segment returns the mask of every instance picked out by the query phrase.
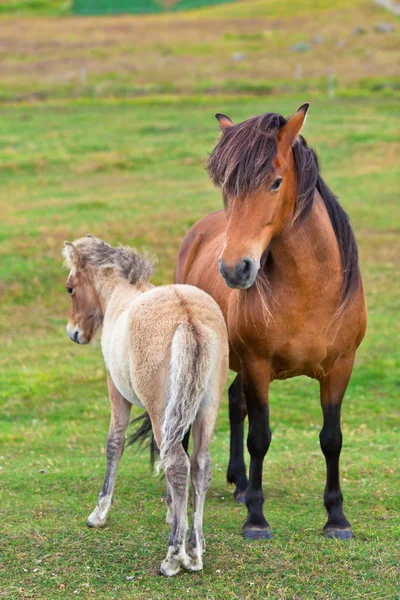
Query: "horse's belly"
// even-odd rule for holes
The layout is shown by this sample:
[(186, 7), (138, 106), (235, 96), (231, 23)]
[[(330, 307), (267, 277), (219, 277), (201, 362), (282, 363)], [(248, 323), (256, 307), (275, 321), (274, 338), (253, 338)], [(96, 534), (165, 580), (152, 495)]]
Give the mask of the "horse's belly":
[(104, 344), (103, 352), (107, 368), (116, 387), (122, 396), (133, 405), (143, 408), (143, 405), (134, 389), (131, 374), (132, 368), (129, 347), (130, 346), (128, 336), (129, 332), (128, 321), (128, 314), (123, 313), (114, 327), (108, 340), (108, 344)]
[(115, 368), (111, 367), (110, 372), (111, 377), (115, 385), (120, 393), (128, 402), (137, 407), (144, 408), (144, 407), (141, 401), (138, 397), (133, 388), (130, 380), (122, 370), (117, 367)]

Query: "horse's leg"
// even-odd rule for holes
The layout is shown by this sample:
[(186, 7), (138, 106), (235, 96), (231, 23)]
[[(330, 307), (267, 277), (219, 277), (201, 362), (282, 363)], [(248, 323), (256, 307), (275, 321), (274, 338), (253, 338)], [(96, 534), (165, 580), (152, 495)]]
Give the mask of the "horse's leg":
[[(164, 496), (164, 500), (166, 504), (167, 508), (166, 523), (171, 525), (172, 521), (172, 494), (170, 486), (166, 477), (166, 488)], [(182, 445), (187, 455), (188, 453), (188, 448), (190, 436), (190, 432), (191, 428), (189, 428), (182, 441)]]
[(164, 496), (164, 500), (166, 504), (167, 508), (166, 523), (171, 525), (172, 523), (173, 509), (173, 505), (172, 490), (167, 477), (166, 480), (166, 487)]
[(111, 506), (118, 464), (124, 449), (125, 435), (126, 430), (129, 424), (131, 407), (130, 403), (119, 393), (112, 380), (110, 375), (108, 375), (108, 386), (111, 409), (111, 418), (106, 450), (107, 460), (106, 473), (102, 489), (100, 493), (97, 506), (88, 518), (87, 523), (89, 527), (103, 527), (106, 523), (107, 515)]
[(339, 459), (342, 446), (342, 435), (340, 421), (340, 414), (342, 401), (351, 376), (354, 359), (354, 355), (339, 359), (329, 374), (320, 384), (321, 402), (323, 413), (323, 425), (320, 435), (320, 445), (326, 461), (326, 485), (324, 495), (324, 503), (329, 516), (324, 527), (324, 533), (326, 537), (334, 537), (342, 539), (352, 538), (351, 526), (344, 515), (342, 506), (343, 502), (343, 496), (340, 488), (339, 475)]
[(227, 474), (227, 481), (236, 485), (234, 493), (234, 497), (238, 502), (245, 503), (245, 492), (248, 485), (248, 481), (246, 473), (246, 466), (244, 460), (244, 422), (247, 412), (245, 399), (240, 375), (237, 375), (234, 381), (229, 388), (229, 408), (230, 430), (230, 456)]
[(161, 565), (160, 570), (161, 574), (168, 576), (172, 576), (180, 572), (181, 566), (188, 567), (190, 562), (185, 550), (185, 540), (187, 525), (187, 510), (189, 483), (190, 461), (181, 443), (171, 454), (168, 458), (168, 465), (165, 469), (165, 473), (172, 496), (172, 516), (171, 533), (169, 541), (169, 547), (167, 555)]
[(197, 415), (192, 427), (193, 433), (193, 451), (191, 461), (191, 475), (193, 490), (193, 520), (188, 545), (188, 554), (190, 558), (190, 565), (189, 569), (193, 571), (201, 570), (203, 565), (202, 560), (202, 555), (205, 549), (205, 542), (203, 532), (203, 514), (206, 495), (211, 479), (211, 459), (209, 450), (209, 446), (214, 428), (219, 402), (211, 403), (201, 411)]
[(243, 535), (245, 539), (270, 539), (272, 535), (269, 525), (263, 514), (263, 507), (264, 499), (262, 487), (262, 474), (263, 462), (271, 441), (271, 433), (269, 425), (269, 410), (268, 395), (270, 382), (268, 368), (264, 362), (258, 361), (254, 358), (243, 365), (242, 375), (243, 387), (246, 400), (249, 422), (249, 429), (247, 441), (247, 445), (250, 456), (249, 484), (245, 496), (245, 501), (248, 511), (248, 516), (243, 527)]

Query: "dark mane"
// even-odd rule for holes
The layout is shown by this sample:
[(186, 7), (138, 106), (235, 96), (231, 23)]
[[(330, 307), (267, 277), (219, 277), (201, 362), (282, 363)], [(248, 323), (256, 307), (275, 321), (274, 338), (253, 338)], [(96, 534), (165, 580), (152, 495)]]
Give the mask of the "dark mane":
[[(253, 194), (262, 188), (272, 168), (272, 164), (277, 152), (277, 144), (276, 139), (277, 131), (288, 122), (284, 117), (275, 113), (266, 113), (252, 118), (233, 126), (226, 128), (208, 159), (207, 170), (214, 184), (221, 188), (223, 196), (229, 195), (235, 198)], [(329, 215), (340, 250), (343, 270), (342, 305), (346, 305), (359, 283), (358, 251), (353, 232), (347, 215), (339, 203), (337, 198), (325, 183), (320, 175), (317, 155), (308, 145), (303, 137), (299, 136), (293, 147), (293, 151), (297, 182), (297, 195), (294, 214), (295, 225), (299, 226), (309, 214), (313, 205), (315, 190), (321, 195)]]

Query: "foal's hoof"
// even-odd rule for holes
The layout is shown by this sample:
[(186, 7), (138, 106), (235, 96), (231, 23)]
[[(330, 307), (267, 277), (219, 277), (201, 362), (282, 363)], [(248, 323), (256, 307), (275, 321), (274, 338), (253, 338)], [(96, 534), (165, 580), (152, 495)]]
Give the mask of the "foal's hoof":
[(268, 540), (272, 538), (273, 536), (270, 528), (264, 528), (250, 527), (252, 528), (247, 528), (243, 530), (243, 538), (246, 540), (256, 540), (261, 539)]
[(324, 536), (331, 539), (334, 538), (342, 540), (346, 540), (354, 538), (353, 537), (351, 528), (340, 529), (338, 528), (328, 528), (324, 530)]
[(242, 491), (238, 491), (236, 489), (235, 492), (233, 494), (234, 499), (237, 503), (244, 504), (245, 504), (245, 500), (246, 490)]
[(176, 575), (181, 571), (181, 567), (179, 566), (172, 568), (168, 565), (164, 565), (164, 563), (162, 563), (158, 572), (158, 576), (171, 577)]
[(201, 571), (203, 569), (203, 565), (201, 556), (189, 556), (190, 562), (183, 566), (186, 571), (193, 572)]
[(106, 520), (100, 521), (91, 521), (90, 518), (87, 521), (87, 526), (90, 528), (104, 528), (106, 525)]

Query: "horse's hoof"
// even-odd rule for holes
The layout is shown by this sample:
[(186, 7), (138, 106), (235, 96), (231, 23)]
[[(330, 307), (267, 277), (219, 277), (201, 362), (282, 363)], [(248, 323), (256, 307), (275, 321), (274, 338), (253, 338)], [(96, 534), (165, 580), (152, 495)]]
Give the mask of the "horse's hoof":
[(324, 530), (324, 536), (331, 539), (334, 538), (342, 540), (346, 540), (354, 538), (353, 537), (351, 528), (340, 529), (338, 528), (328, 528)]
[(246, 540), (256, 540), (261, 539), (268, 540), (272, 538), (273, 536), (270, 528), (263, 528), (251, 527), (253, 528), (243, 529), (243, 538)]
[(105, 519), (103, 520), (92, 518), (92, 520), (90, 520), (90, 516), (86, 522), (86, 525), (92, 529), (101, 529), (101, 528), (106, 526), (107, 524), (107, 520)]
[(158, 571), (158, 575), (166, 577), (171, 577), (176, 575), (181, 571), (180, 567), (174, 568), (169, 568), (166, 566), (162, 564), (159, 569)]
[(233, 494), (234, 499), (237, 503), (244, 504), (245, 504), (245, 500), (246, 490), (242, 491), (235, 491)]
[(203, 569), (203, 565), (201, 557), (196, 556), (194, 557), (188, 557), (190, 558), (190, 562), (186, 564), (183, 565), (183, 567), (186, 571), (193, 572), (201, 571)]
[(106, 525), (106, 521), (103, 521), (93, 522), (88, 519), (86, 523), (88, 528), (104, 528)]

